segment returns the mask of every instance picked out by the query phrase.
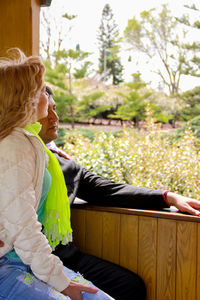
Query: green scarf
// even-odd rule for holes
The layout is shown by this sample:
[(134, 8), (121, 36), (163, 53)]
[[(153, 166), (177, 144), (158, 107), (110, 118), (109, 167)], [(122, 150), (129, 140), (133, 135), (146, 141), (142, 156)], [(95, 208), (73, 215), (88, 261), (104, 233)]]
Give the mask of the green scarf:
[(45, 203), (44, 210), (44, 216), (43, 223), (44, 229), (43, 231), (47, 238), (53, 250), (59, 243), (66, 244), (72, 240), (72, 232), (70, 220), (70, 205), (67, 193), (67, 190), (64, 177), (60, 166), (58, 161), (54, 155), (46, 146), (38, 134), (41, 128), (41, 123), (37, 122), (26, 126), (25, 130), (36, 136), (39, 139), (43, 146), (45, 151), (49, 158), (48, 167), (48, 171), (50, 172), (52, 180), (50, 189), (47, 196)]

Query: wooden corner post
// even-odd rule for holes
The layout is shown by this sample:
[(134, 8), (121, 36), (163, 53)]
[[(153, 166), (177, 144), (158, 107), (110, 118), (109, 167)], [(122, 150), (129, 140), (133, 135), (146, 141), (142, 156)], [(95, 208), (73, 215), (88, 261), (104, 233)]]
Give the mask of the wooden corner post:
[(5, 1), (0, 1), (0, 12), (1, 16), (0, 21), (0, 56), (6, 56), (6, 52), (8, 48), (16, 47), (20, 48), (27, 56), (32, 55), (39, 55), (39, 44), (40, 36), (39, 38), (40, 26), (40, 0), (7, 0)]

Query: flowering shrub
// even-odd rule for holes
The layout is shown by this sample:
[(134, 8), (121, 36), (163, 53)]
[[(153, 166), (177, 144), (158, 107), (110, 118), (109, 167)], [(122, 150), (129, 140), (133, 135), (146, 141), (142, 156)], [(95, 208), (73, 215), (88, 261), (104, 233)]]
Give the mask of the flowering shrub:
[(93, 172), (107, 179), (139, 186), (156, 189), (166, 189), (183, 194), (188, 197), (199, 198), (200, 194), (199, 182), (200, 176), (200, 148), (198, 139), (190, 129), (187, 129), (178, 140), (173, 141), (167, 137), (163, 138), (153, 121), (150, 115), (147, 119), (147, 126), (145, 130), (139, 132), (133, 129), (124, 129), (120, 136), (116, 138), (111, 134), (106, 134), (103, 132), (96, 133), (94, 139), (91, 143), (89, 139), (85, 138), (76, 131), (72, 137), (68, 132), (66, 136), (66, 142), (63, 149), (79, 163)]

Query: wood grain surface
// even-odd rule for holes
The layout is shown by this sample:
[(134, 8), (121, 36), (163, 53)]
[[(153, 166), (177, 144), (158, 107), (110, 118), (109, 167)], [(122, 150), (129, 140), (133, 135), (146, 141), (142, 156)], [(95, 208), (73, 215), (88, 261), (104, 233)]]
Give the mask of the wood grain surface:
[(72, 221), (74, 230), (75, 242), (84, 252), (89, 253), (118, 264), (140, 275), (143, 279), (146, 285), (147, 291), (147, 300), (200, 300), (200, 225), (198, 217), (191, 218), (184, 215), (183, 217), (175, 214), (168, 216), (159, 212), (152, 213), (148, 215), (148, 211), (141, 211), (141, 215), (137, 209), (135, 215), (133, 210), (113, 210), (113, 213), (110, 208), (96, 208), (84, 207), (83, 209), (79, 208), (72, 208)]
[(39, 55), (39, 50), (40, 14), (40, 0), (15, 0), (7, 1), (0, 0), (0, 10), (1, 14), (0, 23), (0, 30), (1, 34), (0, 43), (0, 56), (5, 56), (7, 49), (11, 48), (16, 47), (20, 48), (26, 55)]

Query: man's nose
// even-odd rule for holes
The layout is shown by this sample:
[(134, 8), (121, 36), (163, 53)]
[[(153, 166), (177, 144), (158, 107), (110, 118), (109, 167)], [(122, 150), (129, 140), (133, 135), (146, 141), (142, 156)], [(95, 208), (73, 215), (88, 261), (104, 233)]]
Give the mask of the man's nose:
[(59, 119), (57, 113), (55, 111), (51, 111), (49, 114), (49, 118), (55, 121), (58, 121)]

